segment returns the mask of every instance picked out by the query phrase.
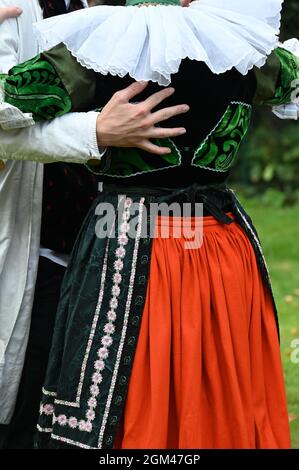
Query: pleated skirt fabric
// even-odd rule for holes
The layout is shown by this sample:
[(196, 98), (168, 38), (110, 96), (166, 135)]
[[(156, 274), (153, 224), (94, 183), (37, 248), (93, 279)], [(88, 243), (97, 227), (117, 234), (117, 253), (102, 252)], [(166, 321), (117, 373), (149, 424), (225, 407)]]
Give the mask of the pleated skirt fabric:
[[(115, 448), (197, 449), (206, 448), (249, 449), (290, 448), (290, 436), (285, 389), (278, 336), (273, 305), (269, 292), (263, 283), (252, 246), (243, 230), (235, 221), (229, 225), (222, 225), (213, 216), (203, 217), (203, 244), (199, 247), (187, 248), (190, 235), (182, 233), (178, 238), (177, 227), (182, 231), (183, 219), (159, 217), (152, 252), (149, 281), (139, 337), (123, 415), (114, 444)], [(162, 230), (170, 222), (170, 236), (163, 239)]]

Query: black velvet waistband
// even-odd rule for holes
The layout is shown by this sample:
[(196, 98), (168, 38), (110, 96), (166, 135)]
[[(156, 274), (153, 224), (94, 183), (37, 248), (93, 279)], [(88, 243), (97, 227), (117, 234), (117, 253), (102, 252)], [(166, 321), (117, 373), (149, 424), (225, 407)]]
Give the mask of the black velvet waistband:
[(190, 216), (194, 215), (195, 209), (195, 203), (203, 203), (203, 216), (213, 216), (222, 223), (229, 224), (234, 221), (226, 213), (231, 211), (233, 206), (232, 199), (232, 195), (226, 184), (209, 185), (193, 184), (188, 186), (177, 188), (137, 186), (129, 186), (121, 184), (110, 184), (104, 183), (103, 188), (103, 192), (116, 192), (120, 194), (146, 196), (150, 202), (161, 203), (165, 202), (170, 204), (175, 203), (184, 204), (188, 203), (191, 205), (190, 210)]

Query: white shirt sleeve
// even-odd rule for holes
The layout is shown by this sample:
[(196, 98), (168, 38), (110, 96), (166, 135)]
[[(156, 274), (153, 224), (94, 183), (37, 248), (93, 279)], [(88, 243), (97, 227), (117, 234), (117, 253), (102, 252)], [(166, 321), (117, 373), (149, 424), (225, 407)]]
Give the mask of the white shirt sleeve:
[(47, 163), (58, 161), (80, 163), (85, 163), (90, 159), (100, 159), (105, 152), (101, 153), (97, 145), (96, 124), (98, 113), (93, 111), (86, 113), (71, 113), (48, 122), (39, 123), (32, 127), (21, 129), (8, 130), (6, 131), (0, 130), (0, 158), (3, 160), (27, 160), (36, 161)]

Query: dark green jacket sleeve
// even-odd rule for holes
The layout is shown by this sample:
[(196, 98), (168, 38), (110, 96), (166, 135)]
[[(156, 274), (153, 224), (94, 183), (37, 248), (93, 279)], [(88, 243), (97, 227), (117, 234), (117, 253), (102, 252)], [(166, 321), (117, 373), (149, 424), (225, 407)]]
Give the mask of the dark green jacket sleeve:
[(285, 49), (281, 48), (277, 48), (270, 55), (265, 65), (261, 69), (255, 68), (255, 74), (257, 83), (257, 87), (254, 102), (258, 105), (265, 105), (274, 106), (286, 104), (293, 102), (293, 94), (299, 86), (299, 58)]
[(49, 120), (67, 113), (71, 111), (83, 111), (89, 109), (93, 105), (95, 97), (97, 74), (81, 66), (77, 61), (69, 52), (64, 45), (60, 44), (49, 51), (37, 56), (32, 59), (12, 68), (7, 75), (0, 75), (0, 79), (4, 87), (4, 97), (6, 102), (18, 108), (25, 113), (32, 113), (35, 121)]

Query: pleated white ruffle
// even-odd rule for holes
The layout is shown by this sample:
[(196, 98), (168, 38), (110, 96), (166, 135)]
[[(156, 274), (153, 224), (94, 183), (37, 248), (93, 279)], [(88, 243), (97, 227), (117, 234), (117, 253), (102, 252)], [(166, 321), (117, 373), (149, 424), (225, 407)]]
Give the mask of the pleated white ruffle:
[(128, 7), (100, 6), (45, 20), (34, 25), (41, 51), (47, 50), (62, 42), (83, 66), (104, 74), (118, 75), (122, 77), (128, 74), (136, 80), (154, 81), (167, 86), (171, 80), (171, 75), (177, 73), (182, 59), (187, 58), (205, 62), (212, 71), (217, 74), (222, 73), (234, 67), (244, 75), (255, 65), (260, 67), (265, 63), (267, 55), (277, 46), (280, 26), (280, 14), (283, 0), (203, 0), (199, 0), (184, 8), (177, 6), (132, 6)]

